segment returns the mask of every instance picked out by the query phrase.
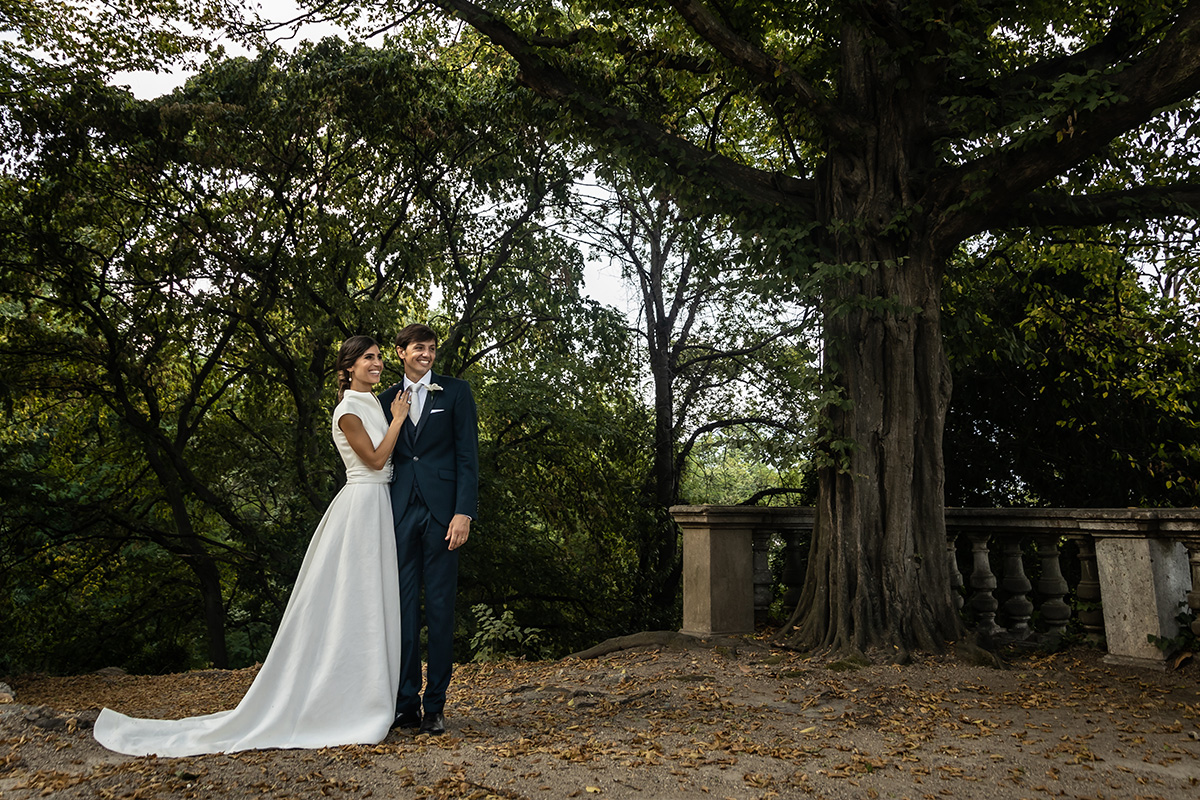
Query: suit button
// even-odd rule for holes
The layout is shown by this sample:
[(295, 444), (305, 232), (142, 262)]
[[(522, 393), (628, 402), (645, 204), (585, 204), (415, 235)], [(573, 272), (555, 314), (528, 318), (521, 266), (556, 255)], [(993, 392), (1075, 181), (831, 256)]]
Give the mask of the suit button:
[(414, 455), (412, 461), (419, 461), (419, 457), (415, 456)]

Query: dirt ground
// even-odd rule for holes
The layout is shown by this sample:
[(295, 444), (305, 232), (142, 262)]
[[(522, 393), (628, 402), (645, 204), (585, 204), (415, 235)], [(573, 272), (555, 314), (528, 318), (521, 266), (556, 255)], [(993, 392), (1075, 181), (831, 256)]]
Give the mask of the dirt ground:
[(153, 676), (102, 674), (68, 677), (29, 675), (2, 679), (15, 689), (16, 703), (0, 706), (0, 795), (4, 798), (527, 798), (913, 798), (1200, 798), (1200, 667), (1190, 663), (1173, 672), (1153, 672), (1106, 665), (1095, 649), (1011, 656), (1006, 668), (972, 666), (952, 656), (925, 656), (904, 667), (835, 663), (782, 651), (750, 638), (713, 647), (643, 646), (592, 658), (535, 663), (515, 662), (460, 666), (452, 688), (445, 736), (436, 738), (395, 731), (381, 744), (306, 751), (261, 751), (176, 759), (132, 758), (105, 751), (90, 738), (91, 723), (102, 705), (141, 716), (182, 716), (232, 707), (253, 677), (254, 669)]

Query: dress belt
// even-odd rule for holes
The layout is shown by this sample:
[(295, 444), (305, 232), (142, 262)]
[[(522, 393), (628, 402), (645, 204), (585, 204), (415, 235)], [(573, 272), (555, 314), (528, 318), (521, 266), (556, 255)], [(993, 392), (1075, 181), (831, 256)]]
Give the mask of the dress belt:
[(347, 479), (347, 485), (354, 484), (388, 484), (391, 480), (390, 474), (381, 474), (383, 475), (361, 476), (351, 477)]

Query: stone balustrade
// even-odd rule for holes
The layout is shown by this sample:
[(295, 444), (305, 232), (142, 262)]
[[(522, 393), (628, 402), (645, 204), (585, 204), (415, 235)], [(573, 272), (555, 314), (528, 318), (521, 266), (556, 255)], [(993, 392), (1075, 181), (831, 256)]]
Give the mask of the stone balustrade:
[[(1106, 643), (1110, 662), (1161, 667), (1165, 655), (1147, 637), (1171, 638), (1179, 632), (1176, 619), (1184, 601), (1197, 616), (1191, 629), (1200, 636), (1200, 509), (1115, 509), (947, 508), (947, 549), (958, 605), (980, 630), (1006, 640), (1039, 641), (1061, 637), (1075, 613), (1085, 637)], [(750, 633), (773, 599), (774, 581), (769, 559), (775, 537), (782, 542), (784, 605), (794, 606), (803, 580), (804, 551), (815, 522), (814, 509), (802, 507), (676, 506), (670, 510), (683, 533), (684, 633), (699, 635)], [(1079, 574), (1073, 592), (1062, 572), (1060, 552), (1063, 545), (1075, 547)]]

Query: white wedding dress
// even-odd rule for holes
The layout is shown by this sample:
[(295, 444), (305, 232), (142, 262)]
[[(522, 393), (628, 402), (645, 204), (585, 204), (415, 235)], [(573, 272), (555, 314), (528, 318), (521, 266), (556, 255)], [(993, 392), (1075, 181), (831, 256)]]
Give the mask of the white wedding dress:
[(315, 748), (357, 743), (378, 743), (385, 738), (394, 719), (400, 664), (400, 616), (396, 549), (388, 482), (392, 464), (377, 472), (363, 463), (353, 451), (337, 423), (346, 412), (358, 416), (377, 447), (388, 429), (380, 404), (371, 393), (347, 390), (333, 413), (333, 437), (347, 469), (347, 483), (331, 503), (312, 538), (270, 651), (253, 683), (236, 709), (173, 721), (132, 718), (104, 708), (93, 727), (96, 740), (109, 749), (126, 754), (172, 757), (267, 748)]

